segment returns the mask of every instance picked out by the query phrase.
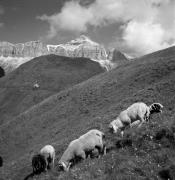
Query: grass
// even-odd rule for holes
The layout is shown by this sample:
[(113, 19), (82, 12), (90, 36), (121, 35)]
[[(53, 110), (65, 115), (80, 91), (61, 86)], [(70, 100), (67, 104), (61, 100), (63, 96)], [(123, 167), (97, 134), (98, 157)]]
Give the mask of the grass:
[[(91, 77), (100, 73), (104, 72), (104, 69), (96, 62), (94, 62), (86, 58), (75, 58), (63, 57), (55, 55), (46, 55), (48, 56), (43, 56), (35, 58), (32, 60), (22, 65), (17, 69), (11, 73), (6, 75), (5, 77), (0, 79), (0, 125), (7, 121), (11, 121), (16, 116), (23, 112), (29, 108), (42, 101), (46, 98), (58, 92), (90, 78)], [(38, 90), (34, 90), (33, 85), (37, 82), (40, 87)]]
[[(127, 63), (109, 72), (101, 74), (49, 97), (43, 101), (28, 109), (16, 117), (9, 123), (7, 123), (0, 127), (1, 146), (0, 151), (4, 159), (4, 165), (0, 170), (3, 178), (17, 180), (23, 179), (32, 172), (31, 163), (32, 154), (37, 151), (46, 144), (50, 144), (54, 146), (56, 150), (56, 164), (70, 141), (85, 133), (90, 129), (94, 128), (98, 128), (106, 133), (106, 142), (108, 149), (107, 155), (100, 158), (88, 159), (75, 165), (68, 173), (57, 171), (57, 166), (51, 171), (33, 177), (33, 179), (40, 180), (53, 180), (64, 179), (68, 180), (77, 179), (89, 180), (90, 179), (103, 180), (107, 179), (111, 180), (115, 179), (119, 180), (132, 179), (146, 180), (163, 179), (175, 179), (174, 170), (175, 155), (174, 148), (175, 144), (174, 140), (175, 126), (175, 110), (174, 106), (175, 102), (175, 51), (173, 47), (147, 56), (145, 56), (130, 63)], [(137, 101), (142, 101), (149, 105), (154, 102), (158, 102), (164, 105), (164, 112), (160, 115), (154, 115), (151, 120), (150, 124), (144, 124), (141, 128), (128, 130), (123, 139), (117, 135), (111, 135), (107, 129), (109, 122), (115, 118), (120, 111)]]

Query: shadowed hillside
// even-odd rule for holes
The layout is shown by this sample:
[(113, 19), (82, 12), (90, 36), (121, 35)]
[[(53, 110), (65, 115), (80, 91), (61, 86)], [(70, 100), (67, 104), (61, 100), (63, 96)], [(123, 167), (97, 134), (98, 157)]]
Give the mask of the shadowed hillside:
[[(33, 178), (38, 180), (75, 179), (84, 179), (82, 180), (95, 179), (101, 180), (110, 179), (118, 179), (122, 180), (127, 179), (159, 179), (165, 177), (165, 179), (174, 179), (175, 155), (174, 149), (175, 145), (174, 129), (175, 106), (175, 46), (168, 49), (148, 55), (119, 67), (109, 72), (104, 73), (90, 79), (58, 93), (37, 104), (15, 118), (11, 123), (7, 123), (0, 127), (0, 151), (4, 160), (4, 165), (0, 172), (5, 179), (10, 178), (16, 180), (22, 179), (32, 172), (31, 163), (31, 158), (32, 154), (48, 143), (53, 145), (56, 149), (57, 162), (70, 141), (85, 133), (90, 129), (94, 128), (98, 128), (107, 133), (107, 140), (108, 154), (100, 159), (86, 160), (73, 167), (69, 173), (57, 172), (57, 168), (47, 173), (43, 173)], [(110, 121), (114, 119), (120, 111), (137, 101), (143, 101), (148, 104), (158, 102), (164, 105), (164, 111), (162, 115), (154, 115), (150, 124), (143, 125), (141, 129), (128, 131), (123, 139), (109, 134), (107, 127)]]
[[(100, 73), (104, 72), (104, 69), (96, 62), (90, 60), (86, 58), (74, 58), (64, 57), (53, 55), (48, 55), (46, 56), (42, 56), (34, 59), (22, 65), (17, 69), (0, 80), (0, 124), (7, 121), (12, 119), (12, 118), (35, 104), (39, 103), (47, 97), (56, 93), (62, 90), (72, 86)], [(35, 83), (39, 83), (39, 89), (34, 89), (33, 87)]]

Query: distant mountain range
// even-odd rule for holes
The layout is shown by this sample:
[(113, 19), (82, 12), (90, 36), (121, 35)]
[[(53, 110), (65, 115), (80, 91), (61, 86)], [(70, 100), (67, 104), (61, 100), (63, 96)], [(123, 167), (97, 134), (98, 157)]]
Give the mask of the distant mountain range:
[(62, 56), (73, 57), (84, 57), (98, 62), (108, 70), (126, 61), (128, 61), (128, 59), (124, 54), (117, 50), (113, 48), (113, 49), (106, 50), (103, 46), (91, 40), (87, 37), (83, 35), (80, 36), (80, 37), (65, 44), (53, 45), (47, 45), (40, 41), (32, 41), (24, 43), (14, 44), (7, 42), (0, 42), (0, 66), (4, 68), (6, 72), (10, 72), (15, 69), (20, 65), (32, 59), (32, 58), (44, 55), (53, 54)]

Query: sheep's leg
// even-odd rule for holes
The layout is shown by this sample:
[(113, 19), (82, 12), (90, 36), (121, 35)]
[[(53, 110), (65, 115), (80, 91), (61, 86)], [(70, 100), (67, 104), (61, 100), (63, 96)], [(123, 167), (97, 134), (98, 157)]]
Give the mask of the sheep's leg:
[(99, 152), (97, 148), (94, 148), (94, 149), (90, 151), (89, 156), (90, 154), (90, 158), (95, 158), (96, 156), (96, 159), (99, 155)]
[(45, 156), (46, 168), (45, 166), (45, 171), (47, 171), (48, 165), (48, 161), (46, 157)]
[(86, 159), (90, 156), (90, 152), (88, 152), (90, 151), (86, 152)]
[(86, 155), (84, 151), (83, 152), (81, 156), (82, 160), (86, 159)]
[(84, 151), (82, 151), (78, 153), (77, 156), (78, 157), (83, 160), (86, 159), (86, 155)]
[(136, 120), (138, 121), (134, 121), (134, 122), (130, 124), (131, 129), (132, 128), (136, 126), (138, 127), (141, 122), (139, 121), (141, 120)]
[(54, 159), (53, 157), (52, 164), (52, 168), (54, 168)]
[(138, 128), (140, 128), (144, 122), (141, 122), (138, 126)]
[(54, 162), (55, 158), (55, 154), (54, 152), (52, 159), (53, 157), (52, 162), (52, 166), (54, 169)]
[(99, 158), (101, 154), (104, 154), (104, 152), (106, 148), (105, 149), (103, 144), (102, 144), (100, 145), (95, 146), (96, 150), (97, 148), (99, 153)]
[(124, 135), (124, 131), (122, 129), (121, 133), (122, 139)]
[(138, 128), (139, 128), (143, 125), (144, 121), (145, 123), (144, 118), (140, 121), (140, 125), (139, 123)]
[(106, 145), (103, 145), (103, 155), (106, 155)]
[(145, 116), (144, 114), (142, 118), (141, 116), (141, 120), (139, 121), (141, 121), (139, 125), (138, 126), (139, 129), (145, 121)]
[(146, 112), (144, 116), (145, 123), (146, 122), (150, 122), (150, 114), (149, 114)]
[(36, 168), (34, 166), (33, 168), (33, 174), (37, 173), (36, 172)]
[(71, 164), (69, 163), (68, 167), (66, 169), (67, 173), (69, 171), (70, 167)]

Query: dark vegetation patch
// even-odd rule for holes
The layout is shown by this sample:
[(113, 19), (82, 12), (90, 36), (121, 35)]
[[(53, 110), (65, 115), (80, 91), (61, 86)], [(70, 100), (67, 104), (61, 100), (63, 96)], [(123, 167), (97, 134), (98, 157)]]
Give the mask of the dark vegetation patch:
[(159, 171), (159, 173), (158, 173), (161, 179), (164, 180), (169, 180), (167, 179), (172, 180), (174, 180), (175, 178), (175, 164), (173, 163), (171, 163), (173, 164), (168, 167), (166, 167)]

